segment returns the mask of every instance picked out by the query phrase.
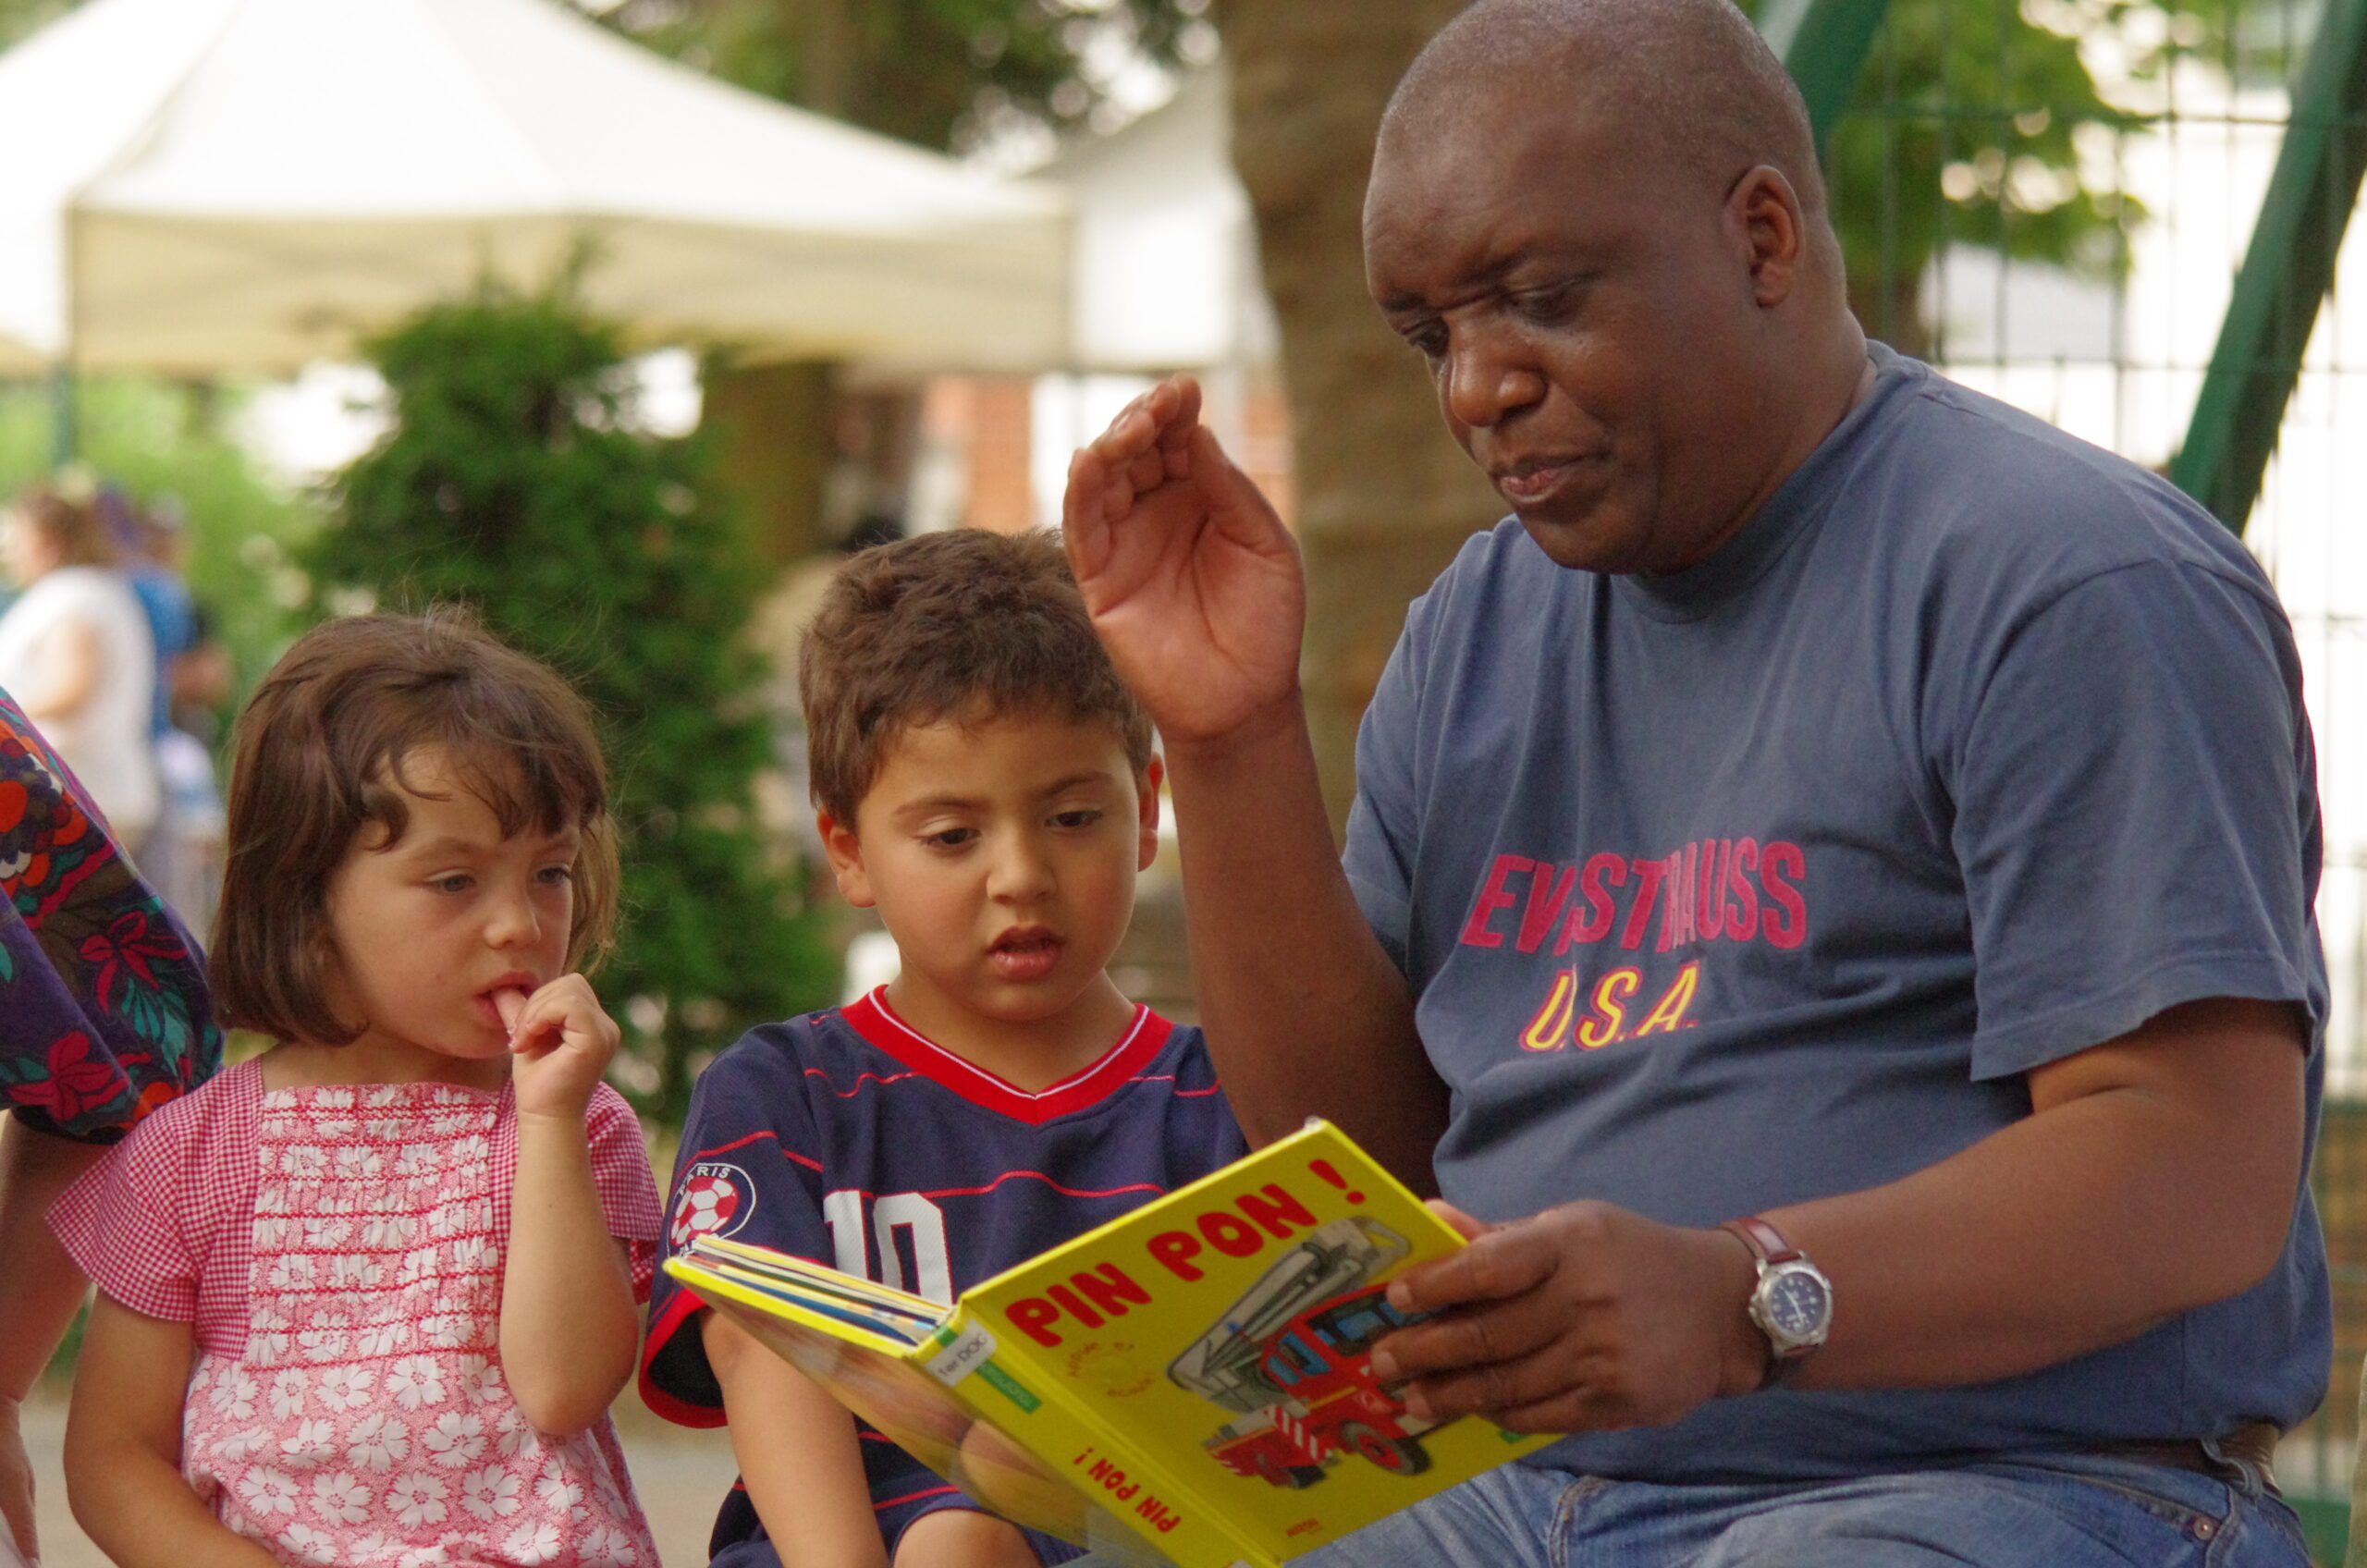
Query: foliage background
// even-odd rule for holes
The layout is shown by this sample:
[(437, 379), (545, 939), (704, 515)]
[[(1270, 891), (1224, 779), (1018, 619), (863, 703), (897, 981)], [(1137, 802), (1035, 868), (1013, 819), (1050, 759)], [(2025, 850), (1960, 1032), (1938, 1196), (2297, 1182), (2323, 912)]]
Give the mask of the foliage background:
[(392, 425), (331, 487), (332, 522), (306, 552), (319, 609), (467, 602), (497, 634), (568, 675), (602, 717), (624, 865), (621, 939), (595, 984), (626, 1035), (616, 1074), (644, 1112), (679, 1123), (699, 1060), (753, 1025), (834, 1001), (838, 964), (801, 897), (803, 873), (791, 851), (762, 831), (752, 791), (773, 763), (771, 730), (754, 698), (759, 668), (744, 634), (760, 582), (736, 517), (716, 493), (701, 441), (659, 439), (636, 427), (632, 376), (612, 328), (584, 316), (563, 282), (531, 297), (487, 286), (475, 298), (433, 308), (368, 348), (388, 387)]
[(924, 145), (966, 153), (995, 137), (1031, 128), (1062, 130), (1092, 124), (1122, 70), (1204, 63), (1214, 55), (1216, 36), (1205, 18), (1211, 0), (622, 0), (597, 10), (607, 23), (646, 45), (750, 90)]
[[(1313, 606), (1306, 678), (1328, 796), (1341, 815), (1352, 791), (1354, 729), (1411, 597), (1499, 506), (1441, 433), (1429, 386), (1364, 300), (1355, 222), (1373, 118), (1402, 66), (1455, 0), (572, 0), (613, 30), (730, 80), (877, 129), (953, 150), (1105, 125), (1125, 73), (1206, 61), (1220, 35), (1232, 78), (1236, 159), (1257, 217), (1266, 283), (1282, 323), (1283, 366), (1301, 442), (1295, 473)], [(1914, 352), (1939, 349), (1923, 317), (1925, 275), (1950, 243), (1993, 246), (2012, 257), (2107, 278), (2126, 268), (2128, 229), (2145, 216), (2115, 183), (2112, 132), (2158, 110), (2167, 65), (2185, 55), (2219, 61), (2232, 77), (2277, 69), (2295, 40), (2291, 0), (1895, 0), (1832, 152), (1834, 202), (1860, 312), (1874, 332)], [(90, 458), (136, 488), (182, 492), (197, 525), (192, 575), (230, 631), (248, 677), (286, 635), (289, 594), (303, 587), (284, 553), (311, 525), (304, 501), (275, 501), (202, 421), (173, 417), (178, 389), (131, 386), (86, 392)], [(0, 479), (38, 472), (43, 395), (0, 400)], [(0, 0), (0, 45), (71, 9), (80, 0)], [(694, 1008), (720, 986), (685, 937), (680, 962), (696, 984), (651, 991)], [(642, 706), (625, 748), (668, 749), (667, 721)], [(425, 578), (415, 560), (380, 563), (381, 584), (407, 592)], [(764, 438), (778, 448), (800, 437), (769, 426)], [(685, 784), (681, 799), (723, 799)], [(714, 766), (739, 766), (726, 744)]]

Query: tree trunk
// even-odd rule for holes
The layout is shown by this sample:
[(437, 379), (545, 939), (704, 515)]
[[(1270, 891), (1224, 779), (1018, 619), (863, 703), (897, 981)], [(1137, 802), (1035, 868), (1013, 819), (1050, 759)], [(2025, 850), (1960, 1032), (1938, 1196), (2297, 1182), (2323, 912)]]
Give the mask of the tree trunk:
[(853, 119), (864, 86), (864, 64), (852, 0), (802, 0), (798, 6), (780, 8), (781, 23), (797, 48), (802, 105), (837, 119)]
[(703, 422), (717, 432), (717, 478), (740, 505), (757, 554), (768, 567), (779, 568), (835, 542), (824, 536), (824, 500), (831, 457), (828, 431), (835, 381), (834, 368), (823, 362), (794, 361), (724, 369), (711, 366), (705, 381)]
[(1376, 127), (1391, 89), (1419, 47), (1464, 0), (1409, 0), (1382, 6), (1357, 0), (1228, 0), (1215, 13), (1231, 68), (1234, 160), (1256, 213), (1265, 282), (1277, 311), (1294, 430), (1299, 529), (1308, 571), (1309, 623), (1302, 669), (1326, 799), (1337, 832), (1352, 802), (1355, 729), (1399, 632), (1408, 601), (1426, 588), (1467, 535), (1502, 514), (1501, 504), (1447, 433), (1418, 359), (1388, 330), (1365, 291), (1359, 221)]

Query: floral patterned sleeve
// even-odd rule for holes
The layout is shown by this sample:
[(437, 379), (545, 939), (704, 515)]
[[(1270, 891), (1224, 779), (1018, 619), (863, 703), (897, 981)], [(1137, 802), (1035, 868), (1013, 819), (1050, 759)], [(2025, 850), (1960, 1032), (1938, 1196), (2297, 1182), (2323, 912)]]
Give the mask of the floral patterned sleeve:
[(205, 987), (202, 955), (183, 925), (133, 871), (80, 787), (7, 694), (0, 691), (0, 1103), (40, 1130), (84, 1142), (112, 1143), (144, 1115), (208, 1078), (220, 1065), (222, 1044)]

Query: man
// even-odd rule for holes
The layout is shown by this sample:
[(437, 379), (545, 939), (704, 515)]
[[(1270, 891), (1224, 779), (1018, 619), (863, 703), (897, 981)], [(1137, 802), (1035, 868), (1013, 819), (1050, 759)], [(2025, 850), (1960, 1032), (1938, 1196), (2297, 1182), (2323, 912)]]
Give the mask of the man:
[(1734, 1564), (2301, 1562), (2296, 1521), (2268, 1489), (2268, 1450), (2323, 1394), (2331, 1337), (2323, 1244), (2302, 1178), (2319, 1088), (2325, 980), (2311, 912), (2320, 861), (2313, 758), (2289, 631), (2259, 569), (2204, 513), (2151, 476), (1866, 343), (1850, 317), (1803, 107), (1774, 59), (1726, 0), (1481, 0), (1441, 31), (1404, 80), (1382, 124), (1365, 216), (1368, 284), (1384, 314), (1429, 366), (1448, 425), (1516, 514), (1469, 545), (1415, 609), (1366, 720), (1344, 876), (1331, 854), (1294, 674), (1304, 601), (1291, 542), (1198, 422), (1195, 387), (1162, 384), (1075, 459), (1066, 514), (1073, 563), (1105, 643), (1162, 728), (1180, 825), (1195, 963), (1212, 1050), (1254, 1142), (1322, 1113), (1473, 1217), (1474, 1244), (1398, 1287), (1400, 1305), (1440, 1314), (1380, 1347), (1417, 1409), (1572, 1437), (1344, 1543), (1339, 1562)]

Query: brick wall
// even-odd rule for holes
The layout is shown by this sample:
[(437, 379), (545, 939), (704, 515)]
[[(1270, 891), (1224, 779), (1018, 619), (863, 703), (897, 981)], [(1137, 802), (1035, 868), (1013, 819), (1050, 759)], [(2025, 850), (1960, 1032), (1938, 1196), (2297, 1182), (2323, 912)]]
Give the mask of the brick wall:
[(1031, 388), (1027, 378), (1007, 377), (969, 377), (969, 497), (963, 519), (971, 524), (1006, 533), (1024, 532), (1036, 521), (1031, 475)]

